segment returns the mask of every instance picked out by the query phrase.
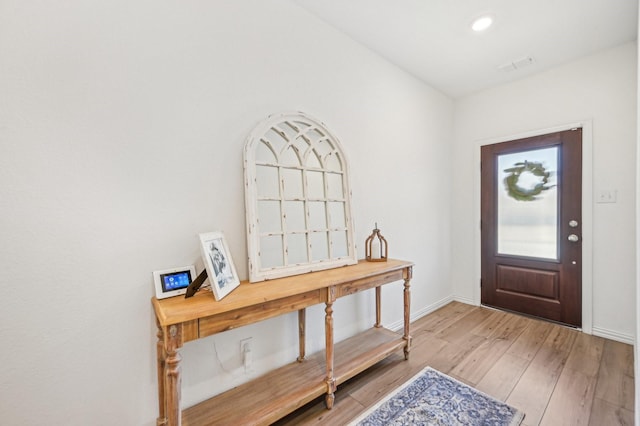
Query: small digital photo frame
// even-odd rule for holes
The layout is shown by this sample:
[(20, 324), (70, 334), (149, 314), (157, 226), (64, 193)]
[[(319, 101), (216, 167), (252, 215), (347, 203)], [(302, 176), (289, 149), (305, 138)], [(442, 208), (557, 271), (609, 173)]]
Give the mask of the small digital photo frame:
[(196, 278), (195, 266), (192, 265), (188, 266), (153, 272), (155, 286), (156, 298), (161, 299), (185, 294), (189, 285)]

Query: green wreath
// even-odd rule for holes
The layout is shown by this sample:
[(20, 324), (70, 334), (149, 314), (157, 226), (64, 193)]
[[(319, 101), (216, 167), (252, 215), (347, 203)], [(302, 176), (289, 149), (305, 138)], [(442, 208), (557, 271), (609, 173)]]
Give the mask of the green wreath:
[[(506, 169), (503, 171), (510, 174), (504, 180), (505, 186), (509, 196), (519, 201), (532, 201), (538, 198), (537, 196), (543, 191), (550, 189), (555, 185), (547, 185), (549, 180), (550, 174), (540, 162), (519, 162), (514, 164), (514, 167)], [(540, 182), (530, 189), (525, 189), (517, 185), (518, 181), (522, 173), (529, 172), (536, 176), (541, 178)]]

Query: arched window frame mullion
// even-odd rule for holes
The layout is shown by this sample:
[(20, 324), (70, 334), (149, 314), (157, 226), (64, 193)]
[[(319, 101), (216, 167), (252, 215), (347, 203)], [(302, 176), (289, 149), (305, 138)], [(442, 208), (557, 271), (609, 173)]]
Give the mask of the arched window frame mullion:
[[(250, 281), (258, 281), (357, 263), (351, 212), (351, 196), (346, 158), (338, 140), (325, 127), (322, 123), (302, 113), (286, 113), (270, 116), (253, 130), (245, 145), (245, 202), (247, 214), (247, 236), (248, 244)], [(277, 168), (280, 215), (280, 232), (272, 232), (264, 223), (260, 224), (256, 165), (272, 166)], [(297, 198), (290, 200), (286, 197), (284, 169), (297, 169), (301, 170), (302, 188), (302, 205), (305, 230), (292, 229), (287, 222), (287, 201), (298, 201)], [(281, 234), (282, 265), (262, 267), (261, 236)], [(306, 244), (306, 264), (291, 262), (292, 234), (303, 234)], [(274, 156), (277, 164), (266, 164), (255, 160), (256, 141), (264, 143)], [(322, 198), (309, 192), (309, 172), (320, 173), (322, 180)], [(329, 202), (339, 202), (344, 212), (344, 227), (335, 225)], [(329, 179), (329, 173), (341, 175), (342, 180), (341, 191), (342, 197), (338, 199)], [(311, 229), (310, 202), (318, 202), (323, 204), (315, 206), (315, 220), (325, 220), (314, 224), (319, 229)], [(315, 232), (322, 233), (325, 247), (313, 247), (313, 236)], [(274, 143), (267, 138), (266, 133), (272, 131), (271, 138), (281, 137), (284, 146), (277, 152)], [(340, 167), (339, 171), (327, 168), (327, 161), (331, 155), (335, 155)], [(336, 242), (333, 235), (336, 231), (346, 233), (346, 246)], [(292, 159), (285, 151), (292, 148), (300, 166), (289, 165)], [(311, 155), (315, 156), (313, 166), (308, 163)], [(317, 249), (322, 249), (322, 254), (317, 253)], [(339, 257), (338, 252), (347, 254)], [(329, 152), (325, 146), (321, 145), (327, 143)], [(285, 156), (287, 163), (282, 163)], [(341, 245), (337, 251), (336, 244)]]

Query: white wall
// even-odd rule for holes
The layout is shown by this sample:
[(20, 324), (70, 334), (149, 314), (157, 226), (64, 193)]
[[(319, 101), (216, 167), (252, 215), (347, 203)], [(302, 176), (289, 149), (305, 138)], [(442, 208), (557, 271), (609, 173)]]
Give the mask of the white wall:
[[(634, 358), (634, 372), (636, 372), (635, 385), (635, 424), (640, 424), (640, 377), (637, 373), (640, 369), (640, 349), (638, 346), (638, 333), (640, 330), (640, 317), (639, 313), (640, 309), (640, 269), (636, 268), (636, 298), (635, 321), (636, 328), (635, 333)], [(638, 213), (640, 210), (640, 152), (638, 149), (636, 152), (636, 232), (635, 236), (636, 244), (636, 265), (640, 265), (640, 232), (640, 216)], [(637, 71), (637, 79), (638, 83), (637, 92), (637, 100), (640, 100), (640, 67)], [(640, 133), (636, 131), (636, 147), (640, 146)], [(637, 109), (636, 123), (640, 123), (640, 108)], [(637, 45), (638, 50), (637, 53), (640, 57), (640, 44)], [(640, 36), (640, 27), (638, 30)]]
[(617, 190), (617, 204), (593, 204), (593, 262), (592, 266), (593, 288), (593, 333), (632, 343), (635, 333), (635, 225), (635, 204), (636, 190), (634, 178), (636, 146), (636, 68), (637, 48), (635, 43), (629, 43), (528, 78), (469, 96), (456, 102), (454, 130), (453, 164), (452, 235), (452, 282), (456, 298), (477, 302), (479, 281), (477, 266), (480, 255), (470, 237), (477, 234), (478, 190), (479, 164), (475, 164), (479, 141), (524, 133), (591, 119), (593, 129), (593, 190)]
[[(28, 2), (7, 0), (0, 7), (0, 236), (0, 340), (3, 346), (0, 367), (0, 416), (3, 424), (36, 425), (153, 425), (157, 416), (154, 321), (149, 298), (153, 295), (151, 271), (199, 262), (197, 233), (224, 230), (241, 279), (247, 277), (242, 171), (242, 144), (253, 126), (273, 111), (301, 110), (324, 121), (341, 142), (350, 160), (358, 253), (363, 256), (362, 244), (376, 220), (389, 242), (391, 256), (415, 261), (412, 307), (417, 314), (450, 297), (449, 226), (452, 100), (424, 85), (285, 0), (107, 1)], [(183, 348), (183, 400), (187, 406), (247, 379), (240, 368), (238, 341), (253, 336), (256, 374), (277, 364), (294, 360), (297, 347), (295, 316), (290, 315), (188, 344)], [(370, 292), (335, 304), (336, 334), (339, 340), (373, 323)], [(322, 309), (309, 311), (309, 351), (322, 347)], [(402, 319), (400, 296), (384, 303), (384, 323), (393, 325)]]

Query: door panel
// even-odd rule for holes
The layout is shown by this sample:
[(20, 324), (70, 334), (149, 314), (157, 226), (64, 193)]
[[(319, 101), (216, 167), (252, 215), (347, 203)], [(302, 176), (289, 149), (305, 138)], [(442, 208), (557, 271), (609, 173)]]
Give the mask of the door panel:
[(559, 296), (559, 274), (555, 271), (542, 271), (538, 269), (525, 268), (503, 265), (497, 265), (497, 291), (516, 294), (528, 294), (535, 297), (541, 297), (553, 300), (557, 300)]
[[(482, 173), (481, 216), (482, 220), (481, 241), (482, 285), (481, 300), (483, 304), (536, 316), (576, 326), (581, 326), (581, 217), (582, 133), (580, 129), (550, 134), (485, 146), (481, 147)], [(569, 241), (570, 234), (574, 236), (577, 241)]]

